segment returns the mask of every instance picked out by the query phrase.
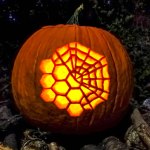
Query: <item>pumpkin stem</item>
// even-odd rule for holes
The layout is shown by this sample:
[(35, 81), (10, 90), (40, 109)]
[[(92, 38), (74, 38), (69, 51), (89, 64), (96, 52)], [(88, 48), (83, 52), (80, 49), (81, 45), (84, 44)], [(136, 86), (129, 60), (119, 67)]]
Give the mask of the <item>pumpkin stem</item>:
[(79, 20), (78, 19), (80, 12), (84, 9), (83, 2), (75, 11), (73, 15), (71, 17), (67, 22), (67, 24), (79, 24)]

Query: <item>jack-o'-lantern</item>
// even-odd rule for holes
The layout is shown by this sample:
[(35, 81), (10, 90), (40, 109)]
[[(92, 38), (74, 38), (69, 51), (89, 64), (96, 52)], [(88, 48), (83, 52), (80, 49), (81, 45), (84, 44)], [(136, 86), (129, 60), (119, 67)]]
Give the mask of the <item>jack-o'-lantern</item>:
[(25, 43), (19, 52), (14, 65), (12, 76), (12, 88), (15, 102), (18, 108), (25, 118), (34, 125), (38, 126), (50, 131), (62, 133), (86, 133), (103, 130), (112, 127), (118, 123), (126, 111), (128, 106), (133, 84), (131, 63), (126, 51), (118, 40), (113, 35), (108, 32), (98, 28), (74, 25), (59, 25), (55, 26), (50, 26), (44, 27), (32, 35)]

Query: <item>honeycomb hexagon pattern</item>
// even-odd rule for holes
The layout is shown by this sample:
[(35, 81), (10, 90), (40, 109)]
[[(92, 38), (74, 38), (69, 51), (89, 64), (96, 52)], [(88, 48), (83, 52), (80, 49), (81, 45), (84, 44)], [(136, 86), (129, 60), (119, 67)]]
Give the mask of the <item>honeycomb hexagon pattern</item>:
[(40, 80), (40, 83), (43, 89), (40, 96), (43, 101), (48, 102), (54, 103), (58, 109), (66, 109), (69, 115), (73, 117), (77, 117), (81, 115), (84, 110), (93, 110), (99, 104), (107, 100), (109, 95), (110, 78), (108, 71), (108, 64), (106, 58), (102, 55), (99, 54), (84, 46), (77, 42), (73, 42), (66, 45), (60, 48), (56, 49), (55, 53), (52, 56), (52, 58), (45, 59), (41, 61), (40, 65), (40, 69), (43, 74)]

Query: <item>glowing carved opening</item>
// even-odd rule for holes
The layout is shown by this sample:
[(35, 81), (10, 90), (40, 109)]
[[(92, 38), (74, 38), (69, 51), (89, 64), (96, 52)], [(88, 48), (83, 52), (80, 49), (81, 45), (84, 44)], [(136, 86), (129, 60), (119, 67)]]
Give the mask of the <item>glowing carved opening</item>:
[(69, 72), (67, 68), (65, 67), (67, 66), (62, 65), (60, 66), (56, 66), (54, 69), (54, 73), (53, 71), (54, 76), (56, 79), (57, 80), (67, 79), (66, 78)]
[(83, 109), (80, 104), (70, 104), (69, 108), (67, 110), (70, 115), (71, 116), (75, 117), (80, 116), (83, 111)]
[(40, 65), (40, 70), (44, 73), (52, 73), (54, 66), (54, 65), (51, 59), (45, 59), (44, 61), (43, 59)]
[(83, 96), (83, 94), (80, 89), (71, 89), (68, 94), (67, 96), (71, 102), (80, 102)]
[(58, 94), (64, 94), (62, 95), (66, 94), (69, 89), (69, 88), (66, 82), (64, 81), (56, 81), (53, 87), (52, 87), (54, 91)]
[(46, 74), (42, 75), (42, 77), (40, 81), (40, 82), (44, 89), (45, 88), (51, 88), (51, 87), (55, 82), (55, 81), (51, 74)]
[(50, 89), (44, 89), (41, 94), (41, 98), (46, 102), (53, 102), (55, 97), (55, 93)]
[(106, 59), (103, 55), (99, 54), (84, 46), (77, 42), (73, 42), (66, 45), (60, 48), (56, 49), (56, 51), (51, 58), (42, 60), (40, 65), (40, 69), (43, 74), (40, 80), (40, 83), (43, 89), (40, 95), (43, 101), (48, 102), (52, 102), (60, 109), (66, 109), (69, 115), (73, 117), (79, 117), (84, 110), (93, 110), (96, 106), (105, 101), (108, 100), (110, 83), (110, 79), (108, 69), (108, 64)]
[(57, 96), (55, 102), (54, 102), (56, 106), (60, 109), (64, 109), (67, 108), (67, 107), (69, 103), (68, 99), (64, 96)]

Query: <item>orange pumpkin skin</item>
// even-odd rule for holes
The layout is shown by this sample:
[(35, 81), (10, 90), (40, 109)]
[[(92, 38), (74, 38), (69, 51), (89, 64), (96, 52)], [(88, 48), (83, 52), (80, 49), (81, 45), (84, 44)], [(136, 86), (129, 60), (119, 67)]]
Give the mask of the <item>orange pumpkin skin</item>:
[[(58, 25), (56, 26), (46, 26), (39, 30), (30, 37), (25, 43), (20, 50), (15, 61), (13, 70), (12, 75), (12, 90), (16, 106), (27, 120), (34, 125), (41, 127), (41, 128), (55, 132), (64, 133), (74, 133), (76, 134), (89, 133), (97, 131), (102, 131), (108, 128), (115, 126), (120, 120), (123, 116), (127, 109), (132, 91), (133, 83), (132, 70), (132, 66), (128, 55), (126, 51), (120, 43), (113, 35), (108, 32), (98, 28), (82, 26), (74, 25)], [(84, 110), (79, 116), (75, 117), (69, 115), (65, 109), (59, 109), (55, 104), (51, 102), (44, 102), (40, 96), (42, 89), (40, 81), (43, 74), (39, 68), (42, 60), (52, 58), (57, 49), (63, 46), (73, 42), (78, 42), (83, 45), (90, 49), (98, 54), (102, 55), (106, 58), (108, 65), (108, 71), (110, 79), (108, 99), (103, 102), (99, 104), (92, 110)]]

